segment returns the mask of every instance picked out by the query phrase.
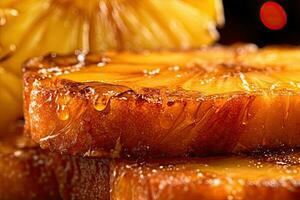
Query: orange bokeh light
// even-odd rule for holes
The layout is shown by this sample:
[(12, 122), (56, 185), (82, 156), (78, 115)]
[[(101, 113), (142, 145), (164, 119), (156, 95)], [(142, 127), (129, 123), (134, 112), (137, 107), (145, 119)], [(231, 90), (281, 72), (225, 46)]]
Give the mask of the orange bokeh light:
[(269, 2), (265, 2), (261, 7), (260, 12), (260, 18), (263, 24), (268, 28), (272, 30), (279, 30), (281, 29), (286, 25), (287, 21), (287, 15), (284, 9), (281, 5), (277, 3), (272, 1), (267, 1)]

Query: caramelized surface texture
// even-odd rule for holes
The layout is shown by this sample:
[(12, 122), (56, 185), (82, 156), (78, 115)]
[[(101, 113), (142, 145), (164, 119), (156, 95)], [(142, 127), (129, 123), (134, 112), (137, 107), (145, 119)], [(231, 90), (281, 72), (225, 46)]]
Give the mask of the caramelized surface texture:
[(127, 162), (116, 162), (111, 169), (111, 200), (142, 200), (146, 199), (157, 200), (182, 200), (186, 199), (217, 200), (228, 200), (232, 199), (247, 200), (251, 200), (255, 199), (262, 200), (279, 200), (284, 199), (286, 200), (299, 199), (300, 191), (299, 183), (300, 179), (299, 171), (300, 161), (298, 152), (292, 152), (277, 155), (267, 154), (264, 156), (255, 157), (236, 156), (195, 159), (175, 160), (146, 161), (145, 163), (139, 164)]
[(71, 199), (78, 200), (84, 200), (88, 199), (93, 200), (109, 200), (109, 164), (107, 160), (99, 159), (94, 159), (66, 156), (62, 156), (57, 154), (53, 154), (41, 149), (35, 144), (25, 138), (20, 136), (21, 131), (18, 131), (18, 134), (10, 134), (0, 140), (0, 199), (3, 200), (38, 200), (45, 199), (57, 200), (62, 199), (67, 200)]
[(282, 146), (295, 147), (300, 144), (299, 110), (300, 72), (300, 48), (277, 48), (273, 47), (258, 49), (252, 45), (238, 45), (230, 47), (214, 47), (180, 52), (172, 51), (133, 53), (126, 52), (122, 53), (109, 52), (101, 54), (66, 56), (49, 55), (45, 57), (31, 59), (25, 67), (24, 84), (26, 131), (44, 148), (74, 154), (101, 156), (129, 156), (133, 157), (144, 156), (156, 157), (161, 156), (177, 156), (219, 154), (251, 151), (263, 148), (274, 149)]

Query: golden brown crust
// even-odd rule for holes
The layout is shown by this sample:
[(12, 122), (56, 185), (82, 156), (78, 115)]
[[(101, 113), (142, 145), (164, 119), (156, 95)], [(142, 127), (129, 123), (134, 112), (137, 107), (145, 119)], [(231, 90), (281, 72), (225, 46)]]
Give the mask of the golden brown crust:
[[(300, 142), (300, 130), (297, 124), (300, 116), (299, 105), (298, 68), (293, 60), (295, 56), (288, 62), (281, 58), (287, 55), (294, 55), (299, 49), (282, 50), (274, 48), (258, 50), (251, 46), (237, 46), (235, 47), (217, 47), (178, 52), (120, 53), (111, 52), (95, 55), (62, 56), (50, 55), (43, 58), (34, 58), (25, 64), (24, 86), (26, 130), (30, 136), (44, 148), (72, 154), (84, 154), (100, 156), (142, 156), (152, 157), (220, 154), (256, 150), (261, 148), (296, 147)], [(142, 68), (152, 66), (160, 67), (160, 72), (143, 70), (150, 79), (145, 81), (145, 74), (139, 74)], [(88, 78), (90, 72), (96, 74), (102, 74), (103, 78), (92, 81)], [(177, 74), (186, 79), (184, 83), (177, 80)], [(210, 82), (219, 77), (223, 84)], [(169, 67), (179, 65), (180, 70), (175, 71)], [(278, 59), (272, 60), (272, 53)], [(123, 67), (123, 72), (118, 66)]]

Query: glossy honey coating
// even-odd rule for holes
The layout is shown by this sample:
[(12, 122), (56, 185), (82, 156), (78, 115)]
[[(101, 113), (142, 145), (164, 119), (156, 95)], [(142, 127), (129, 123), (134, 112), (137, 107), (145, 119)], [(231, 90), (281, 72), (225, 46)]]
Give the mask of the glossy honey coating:
[(184, 51), (168, 51), (135, 53), (125, 52), (121, 53), (111, 52), (100, 54), (80, 54), (72, 56), (59, 56), (54, 54), (30, 60), (25, 67), (24, 84), (26, 131), (44, 148), (74, 154), (101, 156), (127, 156), (131, 157), (146, 156), (155, 157), (218, 154), (254, 151), (262, 148), (273, 149), (284, 146), (295, 147), (300, 144), (299, 112), (300, 72), (299, 48), (279, 48), (273, 47), (258, 49), (252, 45), (238, 45), (229, 47), (215, 47)]
[(282, 154), (267, 154), (263, 156), (254, 157), (241, 156), (215, 157), (196, 159), (179, 159), (175, 160), (168, 159), (164, 160), (148, 161), (138, 164), (134, 162), (116, 162), (111, 169), (111, 199), (116, 200), (150, 199), (153, 200), (178, 200), (191, 199), (212, 200), (229, 199), (250, 200), (254, 199), (265, 200), (277, 200), (282, 199), (289, 200), (298, 199), (300, 194), (299, 181), (300, 181), (299, 168), (300, 161), (298, 152), (286, 152)]

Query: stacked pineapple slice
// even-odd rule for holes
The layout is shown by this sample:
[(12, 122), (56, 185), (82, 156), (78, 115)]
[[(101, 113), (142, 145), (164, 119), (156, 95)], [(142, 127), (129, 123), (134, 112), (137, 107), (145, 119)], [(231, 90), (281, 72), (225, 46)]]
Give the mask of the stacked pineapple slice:
[(256, 151), (261, 148), (275, 149), (283, 145), (294, 148), (300, 147), (299, 121), (300, 85), (299, 49), (269, 48), (258, 49), (250, 45), (231, 47), (212, 47), (186, 51), (167, 51), (139, 53), (126, 52), (65, 56), (53, 55), (30, 60), (24, 69), (24, 92), (26, 131), (44, 148), (75, 154), (91, 155), (100, 154), (134, 157), (144, 156), (157, 157), (165, 156), (178, 157), (190, 155), (205, 155)]
[[(6, 70), (14, 74), (8, 77), (21, 76), (21, 65), (28, 58), (45, 54), (49, 52), (66, 53), (72, 53), (77, 50), (88, 52), (97, 52), (110, 49), (119, 50), (130, 50), (172, 48), (188, 48), (211, 44), (219, 38), (215, 27), (224, 23), (221, 0), (172, 0), (168, 1), (154, 0), (142, 0), (138, 1), (126, 0), (91, 0), (87, 1), (81, 0), (1, 0), (0, 5), (0, 52), (0, 64)], [(16, 118), (20, 116), (21, 111), (20, 107), (21, 103), (20, 95), (21, 91), (20, 83), (10, 89), (13, 95), (8, 98), (2, 98), (0, 115), (9, 118)], [(0, 118), (0, 126), (5, 124)], [(3, 91), (5, 86), (0, 86)], [(8, 85), (14, 84), (7, 82)]]

